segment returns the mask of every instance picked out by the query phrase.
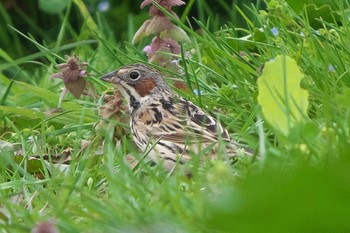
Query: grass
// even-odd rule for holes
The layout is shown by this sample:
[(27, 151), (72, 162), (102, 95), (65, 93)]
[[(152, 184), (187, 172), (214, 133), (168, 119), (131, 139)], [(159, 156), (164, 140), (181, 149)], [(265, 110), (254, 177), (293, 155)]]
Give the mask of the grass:
[[(7, 26), (2, 40), (9, 42), (13, 37), (14, 45), (0, 51), (0, 232), (28, 232), (45, 221), (58, 228), (60, 232), (309, 232), (349, 232), (350, 189), (349, 178), (350, 147), (349, 142), (350, 85), (349, 64), (349, 23), (346, 13), (350, 7), (347, 2), (338, 6), (337, 13), (332, 12), (334, 21), (310, 20), (307, 12), (299, 13), (285, 5), (267, 4), (268, 12), (260, 12), (252, 6), (233, 10), (242, 14), (247, 28), (237, 28), (231, 17), (219, 30), (218, 22), (204, 21), (208, 13), (215, 18), (215, 14), (204, 2), (191, 2), (192, 6), (200, 8), (200, 18), (188, 26), (183, 18), (176, 23), (190, 35), (192, 43), (182, 45), (185, 52), (195, 48), (195, 53), (190, 57), (178, 55), (187, 78), (173, 73), (169, 79), (183, 80), (202, 95), (178, 91), (184, 96), (218, 117), (235, 139), (245, 143), (254, 149), (265, 148), (264, 158), (253, 160), (242, 157), (234, 166), (218, 161), (198, 165), (194, 160), (181, 170), (170, 175), (158, 167), (141, 161), (137, 169), (130, 169), (124, 155), (131, 153), (144, 156), (136, 150), (126, 125), (115, 121), (96, 131), (94, 124), (100, 120), (97, 109), (103, 104), (101, 98), (82, 97), (78, 101), (70, 95), (66, 96), (61, 112), (55, 112), (63, 82), (48, 77), (57, 70), (53, 67), (62, 60), (65, 54), (75, 53), (90, 65), (88, 79), (100, 95), (113, 89), (97, 80), (99, 76), (127, 63), (147, 61), (142, 51), (144, 44), (134, 46), (126, 42), (122, 43), (109, 31), (114, 25), (101, 14), (94, 15), (97, 31), (86, 28), (76, 32), (75, 25), (71, 25), (70, 14), (60, 14), (56, 35), (61, 35), (58, 44), (38, 40), (26, 32)], [(301, 86), (310, 93), (307, 119), (291, 129), (290, 133), (282, 138), (278, 129), (265, 122), (260, 126), (258, 119), (264, 119), (257, 98), (258, 91), (257, 82), (262, 64), (281, 54), (292, 57), (305, 75)], [(62, 154), (71, 150), (72, 165), (60, 167), (44, 162), (45, 155)], [(115, 125), (121, 125), (127, 134), (120, 135), (117, 147), (113, 135)], [(0, 4), (1, 15), (11, 26), (13, 20)], [(131, 38), (136, 27), (130, 24), (125, 38)], [(25, 50), (28, 42), (36, 47), (36, 52)], [(193, 176), (190, 180), (184, 174), (185, 169), (191, 169)], [(200, 35), (193, 31), (193, 27), (199, 27), (204, 33)], [(239, 39), (243, 35), (253, 35), (249, 40)], [(54, 41), (50, 35), (44, 35), (47, 40)], [(278, 30), (277, 36), (270, 31), (274, 28)], [(42, 34), (39, 24), (34, 29)], [(79, 11), (74, 4), (69, 9)], [(70, 41), (70, 35), (74, 35), (75, 41)], [(38, 160), (29, 160), (34, 154)]]

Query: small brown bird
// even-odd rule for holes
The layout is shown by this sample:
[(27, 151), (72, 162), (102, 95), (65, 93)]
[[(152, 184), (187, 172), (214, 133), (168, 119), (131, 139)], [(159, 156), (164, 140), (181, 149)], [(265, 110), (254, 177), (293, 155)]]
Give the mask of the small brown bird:
[[(183, 164), (192, 158), (192, 156), (205, 151), (203, 158), (208, 156), (212, 158), (217, 158), (219, 149), (221, 157), (234, 157), (239, 152), (249, 155), (251, 153), (244, 149), (235, 142), (231, 141), (229, 134), (215, 119), (207, 114), (194, 104), (171, 91), (159, 71), (143, 64), (131, 64), (123, 67), (102, 77), (101, 80), (115, 84), (128, 101), (130, 118), (130, 125), (133, 138), (138, 147), (143, 151), (149, 151), (147, 156), (156, 163), (162, 163), (165, 168), (170, 171), (177, 164)], [(224, 150), (220, 150), (223, 148), (219, 142), (225, 142)]]

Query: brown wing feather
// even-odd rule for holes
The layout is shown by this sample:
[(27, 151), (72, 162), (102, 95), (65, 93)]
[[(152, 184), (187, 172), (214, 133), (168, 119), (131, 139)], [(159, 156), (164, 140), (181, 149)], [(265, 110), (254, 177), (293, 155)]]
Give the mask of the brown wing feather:
[(203, 129), (199, 132), (197, 133), (195, 130), (195, 133), (199, 134), (203, 134), (203, 138), (206, 138), (212, 141), (218, 141), (218, 139), (222, 139), (227, 141), (231, 141), (227, 131), (212, 117), (208, 115), (204, 112), (197, 106), (195, 105), (191, 102), (184, 99), (180, 98), (180, 102), (179, 102), (183, 109), (187, 110), (187, 114), (190, 118), (190, 122), (189, 126), (194, 130)]
[[(171, 98), (161, 100), (158, 105), (148, 106), (140, 120), (143, 121), (150, 135), (158, 138), (162, 136), (161, 140), (170, 141), (177, 143), (188, 144), (189, 142), (194, 143), (208, 143), (217, 141), (220, 139), (218, 138), (230, 141), (227, 131), (212, 117), (207, 115), (198, 107), (189, 101), (188, 101), (179, 97), (175, 99)], [(159, 109), (163, 109), (163, 111), (159, 111)], [(151, 123), (150, 119), (154, 119)], [(157, 107), (162, 105), (162, 108)]]

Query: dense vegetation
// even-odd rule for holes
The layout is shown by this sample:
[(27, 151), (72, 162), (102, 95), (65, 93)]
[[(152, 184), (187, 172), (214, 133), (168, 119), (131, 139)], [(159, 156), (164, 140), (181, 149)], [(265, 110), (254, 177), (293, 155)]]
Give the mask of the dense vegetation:
[[(151, 42), (152, 36), (144, 37), (136, 44), (132, 44), (132, 39), (143, 22), (149, 18), (147, 8), (139, 9), (141, 2), (127, 1), (113, 4), (106, 1), (33, 1), (28, 2), (4, 0), (0, 5), (0, 232), (39, 232), (46, 227), (52, 232), (162, 232), (350, 232), (350, 185), (349, 181), (350, 147), (350, 36), (350, 5), (348, 1), (332, 2), (266, 0), (245, 4), (218, 0), (214, 7), (201, 0), (188, 0), (184, 6), (173, 7), (179, 18), (167, 15), (191, 40), (181, 43), (181, 53), (176, 55), (183, 74), (165, 69), (169, 83), (178, 92), (218, 118), (228, 129), (232, 137), (256, 151), (254, 158), (241, 158), (234, 164), (211, 160), (205, 164), (189, 163), (185, 169), (191, 169), (192, 178), (187, 178), (181, 170), (170, 175), (161, 168), (142, 161), (135, 169), (130, 169), (125, 155), (131, 153), (142, 158), (142, 152), (137, 151), (129, 132), (126, 114), (121, 103), (106, 102), (105, 94), (113, 94), (113, 87), (99, 81), (98, 77), (125, 64), (148, 61), (143, 48)], [(55, 65), (68, 62), (64, 55), (75, 56), (88, 64), (84, 69), (85, 90), (78, 100), (69, 92), (58, 109), (60, 96), (65, 84), (60, 78), (49, 78), (60, 71)], [(70, 165), (58, 165), (53, 161), (67, 155), (71, 159)], [(276, 93), (275, 102), (267, 101), (264, 89)], [(292, 100), (283, 100), (284, 91), (293, 87)], [(106, 103), (118, 108), (106, 113)]]

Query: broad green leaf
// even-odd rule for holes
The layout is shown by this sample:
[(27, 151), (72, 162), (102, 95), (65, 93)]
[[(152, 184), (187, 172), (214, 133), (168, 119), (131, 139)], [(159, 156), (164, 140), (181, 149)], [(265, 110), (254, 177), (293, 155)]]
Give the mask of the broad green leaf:
[(44, 114), (42, 112), (30, 109), (21, 108), (17, 107), (5, 106), (0, 106), (0, 111), (4, 111), (3, 112), (16, 114), (22, 116), (33, 119), (42, 118), (44, 118)]
[[(43, 171), (44, 167), (42, 162), (40, 159), (34, 158), (29, 158), (26, 162), (26, 170), (30, 173), (38, 173), (42, 171)], [(27, 159), (22, 155), (16, 155), (15, 157), (14, 155), (14, 160), (15, 160), (17, 164), (21, 165), (24, 163), (24, 159)]]
[[(0, 112), (15, 114), (21, 116), (32, 119), (42, 119), (48, 117), (56, 122), (64, 124), (75, 124), (81, 120), (82, 114), (84, 118), (84, 122), (93, 122), (97, 121), (96, 114), (93, 109), (88, 109), (84, 106), (72, 101), (67, 101), (62, 104), (64, 111), (58, 113), (47, 111), (48, 112), (43, 112), (31, 109), (17, 107), (8, 106), (4, 106), (0, 105)], [(10, 90), (14, 93), (27, 93), (42, 99), (51, 104), (51, 105), (55, 105), (58, 103), (59, 95), (51, 91), (41, 87), (32, 85), (24, 82), (17, 81), (13, 81), (13, 84)], [(0, 74), (0, 85), (7, 86), (11, 84), (11, 80), (5, 76)], [(20, 104), (21, 99), (18, 99), (18, 100)]]
[(4, 52), (4, 50), (0, 48), (0, 57), (4, 59), (8, 62), (13, 62), (12, 58), (10, 57), (8, 53), (7, 54), (5, 50)]
[(48, 0), (39, 0), (39, 8), (47, 13), (53, 14), (57, 14), (59, 13), (66, 8), (69, 2), (68, 0), (52, 0), (46, 1)]
[(296, 12), (298, 13), (303, 12), (307, 12), (306, 16), (307, 16), (308, 20), (313, 27), (321, 27), (323, 26), (321, 22), (316, 19), (320, 19), (320, 17), (323, 21), (332, 22), (339, 21), (341, 20), (340, 16), (342, 13), (339, 9), (340, 4), (336, 1), (330, 0), (308, 0), (304, 1), (296, 0), (287, 0), (288, 5)]
[(169, 37), (174, 39), (179, 42), (189, 42), (191, 41), (189, 37), (185, 31), (181, 28), (174, 25), (171, 29), (168, 30)]
[(303, 76), (295, 60), (287, 56), (278, 55), (272, 62), (267, 62), (261, 75), (258, 80), (258, 91), (259, 89), (258, 101), (261, 106), (265, 120), (272, 125), (274, 129), (279, 131), (286, 135), (288, 135), (290, 128), (303, 119), (307, 115), (308, 101), (308, 91), (301, 88), (300, 83)]
[[(14, 91), (30, 93), (34, 95), (42, 98), (46, 101), (53, 104), (57, 104), (58, 102), (59, 97), (59, 93), (55, 93), (51, 91), (41, 87), (32, 85), (24, 82), (18, 81), (14, 81), (14, 84), (12, 88)], [(63, 103), (63, 108), (67, 110), (79, 110), (83, 107), (82, 106), (76, 103), (72, 102), (67, 102)], [(4, 84), (6, 87), (6, 85), (10, 85), (11, 80), (5, 76), (0, 74), (0, 83)]]
[(340, 106), (341, 107), (349, 108), (350, 106), (350, 88), (346, 87), (343, 87), (343, 90), (341, 94), (337, 94), (334, 99), (334, 103)]
[[(220, 182), (227, 185), (223, 188), (218, 188), (214, 186), (218, 191), (215, 196), (211, 192), (206, 192), (206, 202), (204, 227), (209, 232), (233, 232), (248, 233), (257, 232), (262, 233), (281, 232), (285, 233), (306, 232), (349, 232), (350, 226), (350, 221), (347, 219), (350, 214), (350, 203), (348, 198), (350, 190), (349, 183), (348, 166), (337, 161), (336, 163), (330, 163), (324, 168), (312, 166), (301, 166), (290, 169), (282, 170), (277, 168), (273, 169), (269, 168), (259, 172), (249, 174), (243, 179), (235, 179), (230, 183), (226, 183), (231, 176), (228, 175), (220, 180)], [(234, 231), (232, 226), (238, 230)]]
[[(84, 27), (85, 27), (92, 32), (97, 32), (98, 30), (98, 28), (86, 5), (85, 5), (84, 1), (80, 0), (74, 0), (74, 2), (77, 6), (78, 7), (80, 12), (82, 16), (85, 20)], [(82, 32), (84, 29), (85, 28), (82, 28)], [(80, 36), (81, 38), (81, 35)]]

